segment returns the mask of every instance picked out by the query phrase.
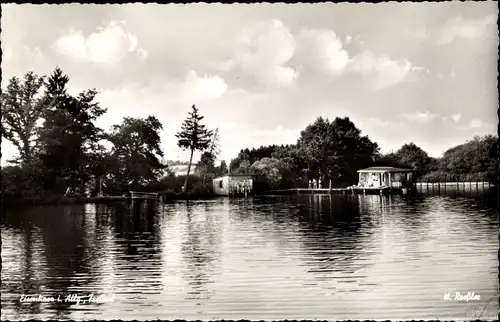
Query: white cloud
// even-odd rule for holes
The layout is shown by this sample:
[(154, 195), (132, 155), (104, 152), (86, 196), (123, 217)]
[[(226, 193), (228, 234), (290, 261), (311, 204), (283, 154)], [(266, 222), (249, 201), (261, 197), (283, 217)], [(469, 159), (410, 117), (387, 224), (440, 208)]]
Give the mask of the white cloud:
[[(462, 18), (464, 17), (456, 17), (449, 20), (444, 25), (441, 30), (441, 35), (439, 40), (439, 44), (443, 45), (452, 42), (455, 38), (472, 39), (476, 39), (485, 37), (492, 26), (496, 24), (497, 18), (495, 14), (491, 14), (480, 20)], [(497, 36), (496, 29), (495, 30), (495, 37)]]
[(233, 70), (236, 66), (235, 61), (234, 63), (233, 59), (230, 58), (222, 62), (213, 62), (208, 65), (215, 70), (223, 72), (227, 72)]
[(454, 122), (458, 122), (459, 121), (461, 117), (461, 113), (455, 113), (457, 114), (453, 114), (451, 117), (451, 118)]
[(139, 48), (137, 51), (137, 54), (140, 60), (146, 60), (148, 56), (148, 52), (144, 49), (143, 48)]
[(9, 46), (2, 48), (2, 60), (5, 62), (17, 61), (25, 59), (29, 59), (30, 63), (38, 63), (42, 61), (42, 60), (46, 58), (39, 47), (31, 47), (24, 45), (21, 47), (19, 47), (15, 50)]
[(343, 47), (341, 39), (337, 36), (335, 32), (331, 30), (319, 29), (305, 29), (300, 32), (297, 38), (298, 46), (297, 56), (301, 63), (310, 68), (322, 70), (333, 75), (341, 75), (345, 70), (349, 61), (349, 54)]
[[(254, 76), (259, 84), (287, 86), (294, 83), (303, 71), (308, 74), (314, 75), (318, 73), (323, 73), (329, 76), (339, 77), (346, 73), (357, 73), (362, 75), (371, 89), (378, 90), (396, 85), (412, 72), (430, 72), (422, 67), (414, 66), (406, 59), (402, 60), (394, 60), (385, 55), (379, 57), (369, 51), (364, 51), (355, 57), (351, 57), (343, 45), (342, 39), (331, 29), (313, 29), (309, 28), (301, 29), (295, 37), (287, 27), (280, 20), (266, 20), (251, 25), (237, 34), (233, 57), (210, 65), (216, 70), (225, 72), (239, 68), (244, 72)], [(353, 41), (351, 35), (345, 35), (345, 43)], [(291, 67), (297, 66), (296, 70)], [(359, 35), (354, 39), (359, 39)]]
[(366, 81), (373, 90), (379, 90), (393, 86), (399, 83), (412, 71), (419, 71), (421, 68), (414, 66), (407, 60), (393, 60), (385, 55), (378, 57), (369, 51), (364, 51), (359, 55), (351, 59), (349, 67), (352, 71), (357, 72), (364, 76)]
[(402, 117), (410, 121), (416, 121), (424, 123), (429, 122), (437, 118), (438, 118), (439, 115), (432, 113), (428, 111), (422, 112), (418, 111), (414, 113), (405, 113), (401, 114)]
[(254, 24), (249, 27), (242, 30), (238, 35), (236, 41), (236, 47), (232, 59), (221, 65), (227, 69), (235, 67), (240, 67), (244, 72), (254, 75), (259, 82), (268, 85), (289, 85), (297, 78), (297, 73), (290, 67), (285, 65), (294, 55), (296, 46), (294, 37), (286, 26), (280, 20), (269, 20)]
[(462, 129), (468, 130), (472, 129), (476, 129), (485, 127), (485, 123), (482, 121), (478, 119), (473, 119), (469, 121), (466, 126), (465, 125)]
[(115, 65), (124, 60), (129, 53), (136, 53), (140, 59), (144, 59), (148, 56), (146, 50), (138, 47), (138, 42), (137, 37), (125, 31), (123, 27), (124, 24), (115, 21), (111, 21), (104, 27), (100, 27), (99, 30), (85, 37), (82, 32), (71, 29), (63, 34), (54, 42), (53, 46), (54, 50), (60, 54), (70, 57), (79, 62), (91, 62), (99, 64), (108, 64)]
[(221, 96), (227, 91), (228, 87), (224, 79), (218, 76), (214, 75), (206, 75), (201, 77), (197, 75), (195, 71), (190, 71), (186, 78), (186, 82), (182, 86), (182, 96), (189, 97), (197, 101), (215, 100)]
[(371, 129), (381, 128), (386, 130), (395, 131), (399, 131), (405, 127), (407, 126), (407, 125), (400, 121), (392, 119), (382, 119), (378, 117), (370, 117), (367, 121), (359, 125), (361, 129), (362, 128), (367, 130), (366, 134), (367, 133), (371, 133)]
[(200, 76), (194, 71), (189, 71), (184, 79), (157, 79), (152, 82), (153, 85), (146, 86), (138, 83), (126, 82), (119, 87), (114, 89), (108, 89), (101, 91), (97, 98), (103, 107), (108, 107), (108, 112), (100, 120), (100, 125), (106, 128), (115, 123), (119, 123), (123, 116), (140, 117), (145, 117), (150, 114), (154, 114), (160, 117), (164, 116), (173, 119), (185, 117), (181, 111), (189, 107), (194, 104), (203, 104), (204, 107), (209, 103), (221, 98), (227, 92), (228, 87), (224, 79), (216, 75), (210, 75)]

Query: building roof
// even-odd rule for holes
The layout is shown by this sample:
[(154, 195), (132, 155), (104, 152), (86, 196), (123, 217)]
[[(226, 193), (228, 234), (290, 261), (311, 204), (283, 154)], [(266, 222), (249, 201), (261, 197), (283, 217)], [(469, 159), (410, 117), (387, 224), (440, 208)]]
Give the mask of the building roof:
[(232, 174), (228, 175), (220, 176), (213, 179), (218, 179), (226, 177), (250, 177), (251, 179), (252, 175), (246, 174)]
[[(177, 171), (188, 170), (186, 169), (190, 166), (188, 165), (183, 164), (181, 165), (175, 165), (168, 167), (173, 171)], [(198, 165), (195, 163), (194, 162), (191, 166), (192, 169), (196, 167)]]
[(399, 168), (383, 166), (379, 166), (377, 167), (370, 167), (365, 169), (361, 169), (357, 171), (360, 172), (367, 173), (365, 172), (374, 173), (393, 172), (411, 172), (414, 170), (408, 169)]

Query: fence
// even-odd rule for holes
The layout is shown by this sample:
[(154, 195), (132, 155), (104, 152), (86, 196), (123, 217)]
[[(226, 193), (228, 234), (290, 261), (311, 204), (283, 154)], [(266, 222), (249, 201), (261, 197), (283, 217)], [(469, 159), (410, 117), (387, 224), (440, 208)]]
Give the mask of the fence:
[(486, 180), (478, 180), (474, 181), (470, 180), (466, 181), (448, 181), (444, 177), (445, 181), (438, 180), (430, 182), (431, 181), (423, 182), (416, 182), (416, 189), (421, 192), (425, 191), (430, 192), (441, 192), (445, 193), (448, 191), (464, 192), (479, 191), (483, 191), (489, 189), (493, 186), (495, 186)]

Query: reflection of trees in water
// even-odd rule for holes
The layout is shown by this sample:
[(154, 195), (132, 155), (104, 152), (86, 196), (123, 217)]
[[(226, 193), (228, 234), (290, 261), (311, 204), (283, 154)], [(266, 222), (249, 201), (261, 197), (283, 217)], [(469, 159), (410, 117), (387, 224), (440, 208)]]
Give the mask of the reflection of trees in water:
[[(24, 272), (20, 285), (23, 294), (41, 294), (47, 296), (64, 296), (70, 293), (78, 293), (81, 289), (90, 288), (96, 281), (95, 271), (99, 264), (99, 256), (100, 244), (98, 240), (89, 239), (88, 230), (88, 219), (83, 205), (36, 207), (24, 209), (21, 213), (17, 213), (13, 222), (20, 226), (24, 231), (25, 240), (23, 246), (21, 267)], [(64, 310), (68, 308), (73, 304), (61, 302), (50, 304), (41, 304), (46, 307), (57, 310), (58, 317), (65, 317)], [(38, 304), (24, 304), (22, 308), (34, 307)], [(34, 249), (34, 242), (40, 245)], [(38, 277), (41, 269), (43, 277)]]
[(250, 199), (231, 200), (230, 205), (232, 206), (230, 211), (231, 215), (230, 220), (238, 221), (234, 228), (240, 230), (244, 229), (250, 233), (246, 235), (243, 233), (243, 240), (245, 245), (250, 248), (261, 247), (267, 245), (271, 245), (282, 254), (279, 256), (285, 256), (296, 244), (295, 231), (300, 228), (294, 216), (298, 211), (296, 206), (289, 197), (277, 196), (275, 197), (262, 197)]
[(310, 195), (298, 198), (300, 212), (297, 217), (303, 228), (302, 240), (305, 248), (303, 257), (303, 261), (310, 267), (310, 272), (318, 273), (318, 278), (327, 278), (332, 274), (355, 271), (357, 269), (351, 265), (362, 252), (362, 236), (359, 232), (362, 227), (362, 223), (360, 219), (360, 209), (359, 201), (353, 196), (321, 195)]
[(257, 198), (248, 206), (244, 204), (231, 212), (231, 216), (240, 220), (251, 221), (250, 225), (254, 226), (266, 236), (270, 234), (272, 238), (265, 238), (283, 250), (289, 250), (296, 246), (298, 240), (304, 248), (301, 252), (302, 259), (310, 268), (310, 272), (318, 273), (318, 279), (327, 272), (332, 272), (339, 269), (348, 270), (350, 265), (359, 255), (362, 251), (363, 236), (359, 232), (364, 225), (360, 218), (359, 201), (356, 196), (316, 195), (309, 195), (269, 197)]
[(303, 226), (315, 231), (327, 231), (336, 228), (345, 233), (353, 233), (359, 228), (360, 222), (359, 201), (352, 196), (322, 195), (316, 195), (312, 194), (297, 197), (297, 206), (299, 210), (297, 218)]
[(155, 291), (159, 293), (162, 286), (161, 279), (161, 254), (159, 224), (159, 219), (157, 211), (158, 206), (156, 202), (146, 201), (133, 201), (128, 204), (121, 203), (113, 206), (110, 211), (113, 218), (112, 223), (115, 233), (114, 242), (117, 248), (117, 255), (114, 261), (115, 269), (115, 275), (122, 291), (128, 293), (140, 294), (146, 292), (150, 293)]
[(19, 314), (40, 314), (43, 304), (39, 303), (24, 304), (19, 301), (19, 296), (23, 294), (27, 295), (32, 294), (40, 294), (44, 280), (46, 269), (37, 257), (41, 237), (38, 229), (29, 221), (25, 222), (21, 219), (26, 215), (23, 210), (20, 211), (9, 211), (5, 218), (6, 224), (2, 226), (2, 235), (3, 243), (2, 248), (4, 252), (2, 255), (2, 300), (3, 308), (7, 310), (12, 309)]
[(186, 205), (186, 222), (185, 226), (186, 238), (182, 243), (181, 248), (182, 257), (185, 264), (184, 272), (189, 286), (186, 297), (190, 299), (205, 300), (210, 298), (212, 293), (208, 288), (208, 284), (212, 283), (213, 274), (217, 274), (215, 260), (220, 258), (220, 234), (222, 233), (218, 228), (219, 223), (215, 222), (214, 213), (207, 204), (193, 204), (189, 202)]

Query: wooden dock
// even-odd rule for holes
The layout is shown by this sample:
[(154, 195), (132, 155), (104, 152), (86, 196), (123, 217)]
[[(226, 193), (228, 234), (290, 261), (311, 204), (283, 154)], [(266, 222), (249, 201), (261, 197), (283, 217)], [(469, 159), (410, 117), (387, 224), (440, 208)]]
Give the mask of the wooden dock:
[(408, 192), (408, 189), (402, 188), (378, 187), (348, 187), (346, 188), (298, 188), (278, 190), (271, 190), (266, 194), (298, 194), (296, 195), (305, 194), (404, 194)]
[(135, 200), (158, 200), (159, 197), (159, 193), (144, 192), (130, 191), (129, 190), (130, 199)]
[(458, 192), (483, 191), (490, 189), (494, 186), (490, 183), (485, 181), (486, 182), (435, 182), (437, 183), (419, 182), (415, 183), (412, 188), (390, 187), (362, 187), (332, 188), (298, 188), (268, 191), (266, 194), (277, 194), (282, 195), (299, 194), (405, 194), (413, 190), (417, 192), (450, 192), (454, 191)]

